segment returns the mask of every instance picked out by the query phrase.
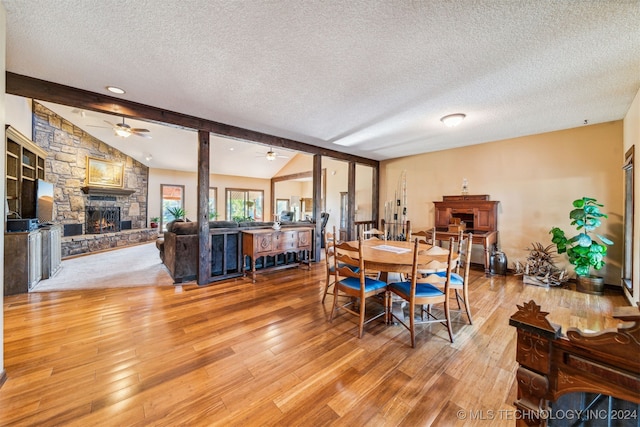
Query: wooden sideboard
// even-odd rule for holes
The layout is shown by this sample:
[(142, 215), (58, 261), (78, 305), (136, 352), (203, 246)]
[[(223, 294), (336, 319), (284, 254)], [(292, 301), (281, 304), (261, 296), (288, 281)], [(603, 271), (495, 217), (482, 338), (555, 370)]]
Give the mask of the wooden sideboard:
[(497, 225), (499, 201), (489, 201), (489, 195), (455, 195), (453, 196), (443, 196), (443, 201), (434, 201), (435, 211), (435, 224), (438, 240), (456, 237), (458, 233), (449, 232), (448, 227), (453, 218), (457, 218), (466, 224), (466, 232), (473, 233), (473, 244), (483, 244), (484, 250), (484, 263), (485, 273), (489, 273), (491, 252), (498, 240), (498, 229)]
[[(265, 270), (295, 267), (302, 263), (308, 263), (310, 259), (310, 252), (312, 248), (313, 227), (296, 227), (294, 228), (283, 228), (279, 230), (265, 229), (243, 230), (242, 235), (243, 265), (246, 265), (246, 257), (250, 257), (252, 278), (255, 284), (257, 262), (261, 261)], [(246, 266), (243, 272), (246, 276)], [(289, 254), (294, 258), (290, 260)]]

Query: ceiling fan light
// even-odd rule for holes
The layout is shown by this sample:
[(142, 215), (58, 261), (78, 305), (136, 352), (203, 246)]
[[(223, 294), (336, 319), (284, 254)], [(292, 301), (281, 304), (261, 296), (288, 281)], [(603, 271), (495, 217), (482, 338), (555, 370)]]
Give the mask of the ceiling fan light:
[(276, 153), (272, 151), (268, 151), (266, 155), (267, 160), (272, 161), (274, 161), (276, 158)]
[(440, 120), (448, 127), (454, 127), (458, 125), (465, 119), (466, 115), (461, 113), (454, 113), (456, 114), (452, 114), (442, 117)]
[(125, 128), (118, 128), (114, 130), (116, 135), (120, 137), (125, 138), (129, 137), (131, 135), (131, 131)]

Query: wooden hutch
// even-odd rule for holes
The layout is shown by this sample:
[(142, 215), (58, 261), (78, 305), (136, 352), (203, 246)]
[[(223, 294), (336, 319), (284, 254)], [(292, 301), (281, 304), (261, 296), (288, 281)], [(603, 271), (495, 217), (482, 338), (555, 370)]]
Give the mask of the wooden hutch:
[(489, 195), (454, 195), (452, 196), (443, 196), (443, 201), (434, 201), (435, 211), (435, 223), (437, 240), (444, 240), (457, 236), (458, 232), (449, 231), (449, 225), (453, 222), (464, 222), (467, 232), (473, 233), (473, 244), (483, 244), (485, 253), (484, 260), (485, 273), (489, 273), (490, 258), (493, 247), (497, 244), (498, 234), (497, 222), (499, 201), (489, 201)]

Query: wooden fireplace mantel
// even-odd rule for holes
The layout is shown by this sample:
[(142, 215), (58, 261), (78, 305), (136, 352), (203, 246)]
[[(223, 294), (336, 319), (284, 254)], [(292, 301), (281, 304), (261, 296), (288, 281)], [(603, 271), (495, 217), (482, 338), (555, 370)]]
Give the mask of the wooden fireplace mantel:
[(136, 192), (136, 190), (118, 188), (100, 187), (90, 186), (86, 186), (81, 188), (85, 194), (101, 195), (124, 196), (129, 196)]

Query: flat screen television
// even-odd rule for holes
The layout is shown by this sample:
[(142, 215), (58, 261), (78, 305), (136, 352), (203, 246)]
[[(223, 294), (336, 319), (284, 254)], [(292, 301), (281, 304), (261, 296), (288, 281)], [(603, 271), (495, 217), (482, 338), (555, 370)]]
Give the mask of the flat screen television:
[(43, 180), (37, 179), (36, 217), (39, 223), (53, 222), (54, 216), (53, 207), (54, 201), (54, 184)]
[(40, 179), (33, 181), (27, 181), (23, 182), (22, 193), (22, 218), (36, 218), (40, 224), (53, 221), (54, 184)]

